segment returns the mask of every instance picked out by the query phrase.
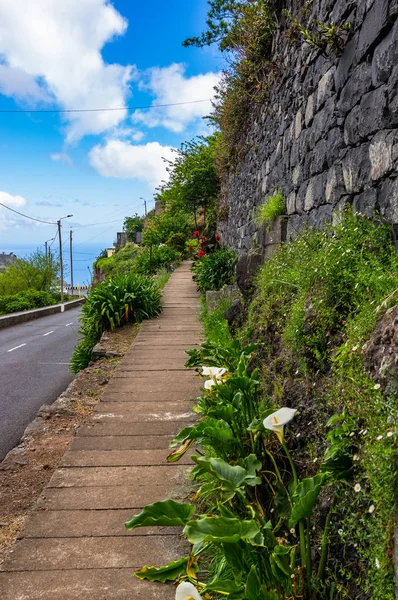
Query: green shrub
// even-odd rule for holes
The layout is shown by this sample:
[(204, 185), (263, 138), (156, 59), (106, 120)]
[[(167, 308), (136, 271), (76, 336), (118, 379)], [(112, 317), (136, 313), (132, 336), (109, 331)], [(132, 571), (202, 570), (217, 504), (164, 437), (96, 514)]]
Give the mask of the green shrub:
[(44, 291), (27, 290), (13, 295), (0, 297), (0, 314), (6, 314), (28, 310), (52, 305), (57, 302), (55, 295)]
[(167, 239), (166, 245), (172, 248), (178, 252), (182, 253), (185, 251), (186, 235), (182, 233), (176, 233), (172, 235), (171, 235), (168, 240)]
[(177, 265), (181, 260), (181, 254), (174, 249), (168, 246), (153, 246), (152, 250), (148, 247), (142, 249), (131, 266), (132, 270), (137, 273), (149, 275), (156, 273), (160, 269), (164, 268), (168, 269), (172, 265)]
[(196, 264), (196, 281), (200, 291), (204, 293), (209, 290), (219, 290), (226, 285), (234, 283), (235, 279), (235, 275), (236, 253), (232, 250), (224, 249), (202, 257)]
[(268, 197), (266, 201), (258, 208), (257, 215), (257, 220), (259, 224), (267, 223), (271, 223), (277, 219), (277, 218), (285, 213), (285, 204), (283, 195), (281, 191), (277, 191), (274, 195)]
[(152, 318), (161, 312), (161, 293), (155, 281), (143, 275), (133, 273), (125, 276), (117, 276), (111, 280), (107, 280), (95, 287), (88, 297), (82, 309), (81, 325), (80, 332), (84, 337), (80, 341), (73, 354), (71, 362), (71, 367), (74, 372), (86, 367), (90, 360), (91, 350), (106, 329), (113, 329), (129, 322), (140, 322), (144, 319)]
[(344, 329), (351, 339), (352, 345), (359, 344), (375, 325), (378, 315), (375, 308), (398, 287), (398, 255), (392, 243), (390, 227), (347, 212), (343, 221), (338, 226), (330, 226), (322, 231), (309, 231), (303, 234), (294, 242), (284, 245), (272, 260), (266, 261), (257, 279), (257, 294), (249, 310), (249, 327), (276, 327), (282, 336), (299, 356), (304, 357), (307, 367), (316, 369), (326, 365), (330, 357), (331, 339)]

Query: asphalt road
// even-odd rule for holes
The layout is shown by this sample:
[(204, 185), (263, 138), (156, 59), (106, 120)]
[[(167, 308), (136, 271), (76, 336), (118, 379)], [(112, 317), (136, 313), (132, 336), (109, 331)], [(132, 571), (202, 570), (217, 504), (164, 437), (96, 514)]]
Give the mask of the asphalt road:
[(69, 361), (78, 337), (77, 333), (79, 326), (78, 320), (80, 308), (48, 316), (0, 330), (0, 461), (18, 443), (26, 427), (34, 418), (41, 404), (51, 404), (66, 388), (73, 378), (73, 374), (69, 371)]

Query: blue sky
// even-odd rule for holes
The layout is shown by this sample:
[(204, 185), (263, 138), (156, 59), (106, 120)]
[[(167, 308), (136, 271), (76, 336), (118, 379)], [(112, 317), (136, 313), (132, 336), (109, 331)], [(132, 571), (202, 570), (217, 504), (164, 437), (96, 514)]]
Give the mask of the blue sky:
[[(99, 248), (112, 245), (117, 230), (121, 230), (124, 216), (143, 212), (142, 196), (151, 202), (155, 188), (166, 175), (162, 157), (172, 157), (172, 148), (206, 130), (202, 116), (210, 112), (210, 102), (188, 104), (193, 101), (212, 97), (223, 62), (216, 48), (184, 49), (180, 43), (185, 37), (201, 33), (207, 10), (207, 0), (151, 0), (144, 2), (133, 0), (64, 0), (57, 2), (53, 0), (0, 0), (0, 110), (69, 109), (140, 106), (186, 102), (183, 106), (144, 110), (74, 113), (0, 113), (0, 202), (24, 213), (45, 221), (53, 221), (72, 212), (73, 218), (64, 221), (63, 231), (65, 238), (72, 226), (76, 246), (97, 242)], [(54, 236), (56, 227), (25, 220), (0, 206), (0, 251), (27, 245), (38, 246)]]

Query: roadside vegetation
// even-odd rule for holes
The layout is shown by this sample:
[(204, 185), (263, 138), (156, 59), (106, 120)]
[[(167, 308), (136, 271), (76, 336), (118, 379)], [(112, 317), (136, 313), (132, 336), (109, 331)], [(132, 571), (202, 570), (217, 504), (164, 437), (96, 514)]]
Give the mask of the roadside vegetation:
[(18, 258), (3, 271), (0, 275), (0, 314), (6, 314), (43, 307), (53, 305), (60, 302), (59, 284), (59, 264), (56, 258), (47, 258), (43, 252), (38, 251), (23, 259)]
[[(160, 581), (184, 579), (194, 583), (204, 597), (256, 600), (306, 598), (394, 600), (392, 528), (398, 508), (397, 426), (398, 416), (396, 381), (388, 381), (388, 373), (372, 379), (367, 369), (365, 348), (383, 314), (396, 305), (398, 261), (389, 226), (349, 212), (343, 215), (340, 223), (320, 231), (306, 231), (297, 240), (284, 245), (259, 271), (253, 295), (241, 308), (243, 322), (233, 337), (222, 314), (229, 303), (223, 299), (214, 311), (202, 312), (207, 342), (189, 353), (188, 367), (197, 369), (204, 379), (204, 391), (195, 408), (201, 421), (180, 431), (171, 443), (170, 463), (178, 460), (195, 443), (199, 445), (192, 476), (196, 489), (195, 504), (167, 500), (147, 506), (126, 524), (128, 530), (147, 525), (184, 526), (184, 535), (193, 546), (190, 554), (162, 568), (145, 567), (136, 573), (137, 577)], [(221, 274), (214, 260), (213, 282)]]

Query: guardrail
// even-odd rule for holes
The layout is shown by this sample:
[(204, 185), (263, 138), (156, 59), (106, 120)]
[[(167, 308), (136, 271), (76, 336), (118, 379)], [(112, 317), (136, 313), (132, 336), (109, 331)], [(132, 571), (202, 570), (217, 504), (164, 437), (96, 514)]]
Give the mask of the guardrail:
[(85, 298), (79, 298), (79, 299), (70, 301), (63, 304), (59, 304), (41, 308), (13, 313), (6, 315), (0, 316), (0, 329), (4, 328), (53, 314), (70, 310), (85, 302)]

